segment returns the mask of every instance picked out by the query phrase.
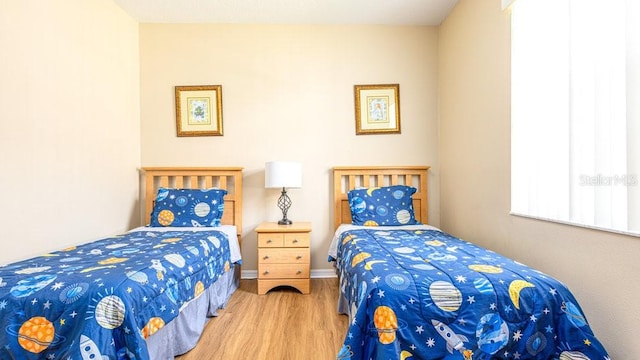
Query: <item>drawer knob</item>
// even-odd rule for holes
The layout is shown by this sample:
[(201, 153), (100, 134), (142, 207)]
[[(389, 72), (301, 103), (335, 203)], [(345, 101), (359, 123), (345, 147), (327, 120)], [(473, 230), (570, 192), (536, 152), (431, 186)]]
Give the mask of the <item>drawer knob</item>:
[(263, 259), (265, 260), (269, 259), (269, 256), (264, 256)]
[(293, 243), (298, 243), (298, 239), (297, 238), (293, 240)]
[(270, 239), (269, 239), (265, 242), (270, 243), (274, 242)]
[(298, 274), (302, 274), (302, 270), (298, 270), (297, 273)]
[(265, 270), (267, 271), (263, 271), (265, 272), (262, 274), (267, 275), (270, 273), (269, 270)]
[(299, 255), (295, 258), (299, 260), (300, 259), (302, 259), (302, 256)]

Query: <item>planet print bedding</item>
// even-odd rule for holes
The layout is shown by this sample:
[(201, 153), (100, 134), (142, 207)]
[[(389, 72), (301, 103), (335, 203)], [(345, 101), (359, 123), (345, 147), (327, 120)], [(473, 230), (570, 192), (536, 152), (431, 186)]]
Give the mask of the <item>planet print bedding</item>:
[(329, 260), (335, 263), (340, 282), (339, 311), (349, 314), (351, 322), (337, 359), (544, 359), (609, 359), (606, 350), (593, 333), (576, 299), (565, 285), (542, 272), (434, 228), (414, 226), (405, 228), (363, 227), (340, 225), (329, 251)]
[(178, 316), (182, 308), (197, 298), (222, 275), (228, 272), (237, 260), (232, 259), (230, 240), (226, 232), (218, 230), (195, 231), (185, 228), (175, 231), (153, 231), (149, 228), (91, 242), (0, 267), (0, 359), (150, 359), (145, 340)]

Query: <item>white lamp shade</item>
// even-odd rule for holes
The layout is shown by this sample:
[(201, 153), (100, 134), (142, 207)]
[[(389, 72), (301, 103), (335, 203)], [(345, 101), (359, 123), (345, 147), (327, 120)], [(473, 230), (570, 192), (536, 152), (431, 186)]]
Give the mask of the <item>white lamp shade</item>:
[(302, 171), (300, 162), (282, 161), (273, 161), (265, 163), (265, 188), (301, 188), (302, 184)]

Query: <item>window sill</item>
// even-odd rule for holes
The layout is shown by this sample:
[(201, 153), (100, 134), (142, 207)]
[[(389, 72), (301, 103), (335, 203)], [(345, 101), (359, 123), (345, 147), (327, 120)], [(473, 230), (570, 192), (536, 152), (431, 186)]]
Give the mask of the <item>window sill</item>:
[(640, 232), (637, 232), (629, 230), (620, 230), (607, 228), (567, 221), (563, 221), (554, 219), (539, 217), (523, 214), (512, 212), (510, 212), (510, 215), (520, 217), (542, 221), (544, 221), (566, 225), (572, 226), (594, 230), (607, 232), (612, 233), (640, 238)]

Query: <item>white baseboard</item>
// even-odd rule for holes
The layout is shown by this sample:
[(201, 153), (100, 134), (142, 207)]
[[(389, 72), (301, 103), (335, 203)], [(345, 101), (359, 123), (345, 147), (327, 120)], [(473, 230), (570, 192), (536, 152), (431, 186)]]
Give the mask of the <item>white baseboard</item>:
[[(333, 278), (337, 277), (335, 270), (331, 269), (312, 269), (310, 275), (311, 278)], [(242, 269), (241, 274), (241, 279), (256, 279), (258, 276), (257, 270), (248, 270)]]
[(241, 279), (256, 279), (257, 277), (257, 270), (246, 270), (242, 269), (241, 274)]
[(336, 278), (337, 276), (334, 269), (312, 269), (310, 275), (311, 278)]

